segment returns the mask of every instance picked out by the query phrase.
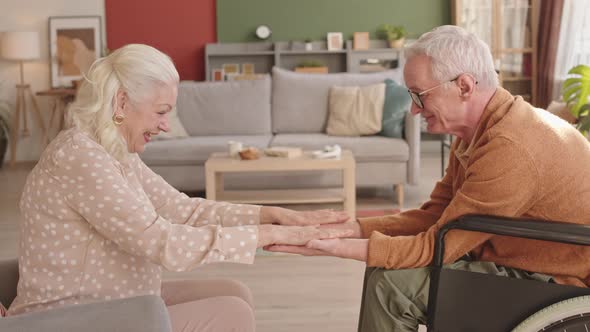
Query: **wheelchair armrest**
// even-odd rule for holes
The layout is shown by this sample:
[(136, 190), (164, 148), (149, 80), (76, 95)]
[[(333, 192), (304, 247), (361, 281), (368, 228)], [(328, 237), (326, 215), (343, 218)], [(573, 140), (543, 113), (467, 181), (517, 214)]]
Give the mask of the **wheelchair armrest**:
[(49, 332), (68, 331), (103, 332), (117, 331), (158, 332), (171, 332), (171, 327), (167, 309), (162, 299), (155, 295), (148, 295), (79, 305), (74, 305), (43, 311), (17, 315), (0, 318), (0, 331), (16, 331), (23, 332), (44, 331)]
[(525, 219), (480, 215), (467, 215), (448, 223), (442, 227), (437, 234), (436, 239), (433, 266), (438, 268), (442, 267), (444, 252), (444, 237), (449, 230), (458, 229), (525, 238), (550, 241), (580, 245), (590, 245), (590, 226), (584, 225), (552, 221), (545, 221)]

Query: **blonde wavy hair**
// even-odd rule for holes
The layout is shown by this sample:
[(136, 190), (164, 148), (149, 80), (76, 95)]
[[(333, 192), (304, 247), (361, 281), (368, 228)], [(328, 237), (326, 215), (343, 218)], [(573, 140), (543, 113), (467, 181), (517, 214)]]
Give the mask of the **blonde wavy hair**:
[(119, 134), (117, 128), (112, 119), (117, 106), (117, 93), (120, 89), (125, 92), (131, 103), (145, 101), (149, 96), (153, 96), (156, 90), (164, 86), (179, 83), (179, 75), (170, 57), (151, 46), (140, 44), (130, 44), (118, 49), (106, 57), (100, 58), (94, 62), (80, 87), (75, 100), (70, 106), (68, 111), (70, 123), (88, 135), (105, 148), (107, 152), (119, 161), (123, 161), (128, 154), (127, 143)]

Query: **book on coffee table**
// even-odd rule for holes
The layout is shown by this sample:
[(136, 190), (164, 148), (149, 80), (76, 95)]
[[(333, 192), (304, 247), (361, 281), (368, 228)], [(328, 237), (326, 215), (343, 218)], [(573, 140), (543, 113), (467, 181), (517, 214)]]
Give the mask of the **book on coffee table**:
[(292, 158), (297, 158), (302, 156), (303, 152), (301, 148), (295, 147), (285, 147), (275, 146), (277, 147), (273, 147), (265, 149), (264, 152), (267, 156), (275, 157)]

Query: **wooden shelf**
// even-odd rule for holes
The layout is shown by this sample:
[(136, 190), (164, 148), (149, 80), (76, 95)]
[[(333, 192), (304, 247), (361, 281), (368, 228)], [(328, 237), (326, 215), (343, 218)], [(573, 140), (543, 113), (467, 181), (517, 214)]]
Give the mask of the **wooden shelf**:
[(220, 57), (227, 56), (225, 57), (238, 56), (252, 56), (269, 55), (273, 55), (276, 53), (273, 51), (267, 51), (251, 52), (247, 52), (238, 51), (234, 52), (214, 53), (209, 54)]
[(332, 51), (326, 50), (310, 50), (312, 51), (298, 50), (293, 51), (287, 50), (283, 50), (285, 51), (278, 51), (279, 54), (290, 55), (303, 55), (324, 54), (344, 54), (348, 51), (344, 50), (336, 50)]
[(395, 53), (403, 51), (403, 49), (391, 48), (374, 48), (376, 49), (362, 50), (351, 50), (351, 53), (362, 54), (372, 54), (376, 52), (388, 52)]
[[(312, 50), (304, 50), (305, 45), (302, 41), (284, 42), (223, 43), (206, 44), (205, 55), (206, 80), (212, 80), (211, 70), (221, 68), (225, 64), (231, 63), (239, 64), (248, 63), (253, 65), (256, 74), (270, 73), (273, 67), (293, 70), (304, 61), (315, 60), (325, 65), (330, 73), (347, 72), (363, 72), (362, 61), (368, 58), (387, 61), (395, 67), (399, 62), (401, 49), (388, 48), (385, 40), (369, 40), (369, 50), (354, 50), (352, 41), (348, 40), (344, 43), (344, 47), (340, 50), (328, 50), (326, 41), (312, 41)], [(383, 69), (396, 69), (388, 67)]]

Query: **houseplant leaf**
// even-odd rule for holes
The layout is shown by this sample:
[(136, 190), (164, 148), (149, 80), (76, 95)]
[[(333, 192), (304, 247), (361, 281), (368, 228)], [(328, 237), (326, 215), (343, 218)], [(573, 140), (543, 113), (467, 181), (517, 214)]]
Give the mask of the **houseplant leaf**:
[(576, 118), (579, 118), (583, 109), (583, 106), (589, 104), (588, 98), (590, 95), (590, 66), (584, 65), (577, 65), (568, 71), (568, 74), (576, 76), (567, 78), (564, 83), (562, 88), (564, 101), (566, 101), (571, 112)]
[(578, 125), (578, 130), (582, 133), (584, 134), (590, 130), (590, 117), (588, 116), (584, 116), (580, 121)]

